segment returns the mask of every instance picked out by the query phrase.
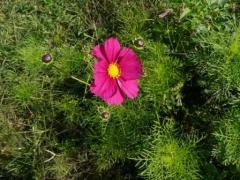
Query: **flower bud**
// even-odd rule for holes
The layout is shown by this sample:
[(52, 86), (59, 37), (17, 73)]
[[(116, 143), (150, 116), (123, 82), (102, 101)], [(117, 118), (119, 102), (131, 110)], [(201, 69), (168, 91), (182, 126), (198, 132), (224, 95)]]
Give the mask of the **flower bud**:
[(134, 41), (135, 46), (139, 48), (143, 48), (144, 46), (144, 42), (142, 38), (136, 38)]
[(108, 120), (110, 117), (110, 113), (106, 111), (104, 111), (101, 113), (101, 117), (106, 120)]
[(42, 61), (45, 63), (50, 63), (52, 60), (52, 56), (51, 55), (47, 53), (48, 54), (43, 55), (42, 57)]

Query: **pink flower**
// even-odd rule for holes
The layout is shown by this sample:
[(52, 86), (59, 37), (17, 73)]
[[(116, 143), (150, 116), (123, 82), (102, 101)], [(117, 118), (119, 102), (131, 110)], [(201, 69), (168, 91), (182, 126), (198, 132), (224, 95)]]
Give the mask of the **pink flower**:
[(122, 104), (126, 96), (130, 98), (130, 99), (134, 99), (138, 94), (139, 89), (138, 86), (138, 80), (142, 74), (142, 67), (141, 63), (139, 59), (132, 49), (125, 47), (121, 48), (120, 44), (117, 38), (110, 37), (102, 44), (97, 45), (92, 51), (92, 54), (97, 60), (94, 65), (94, 81), (91, 85), (90, 89), (92, 93), (101, 98), (105, 101), (110, 105), (118, 105)]

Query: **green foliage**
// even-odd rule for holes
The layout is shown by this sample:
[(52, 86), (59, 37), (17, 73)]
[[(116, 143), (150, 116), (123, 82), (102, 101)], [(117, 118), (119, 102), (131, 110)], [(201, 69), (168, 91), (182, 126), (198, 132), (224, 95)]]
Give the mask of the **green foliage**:
[(234, 109), (225, 115), (222, 119), (220, 123), (219, 127), (214, 134), (215, 138), (216, 138), (217, 142), (216, 146), (213, 152), (214, 156), (215, 156), (226, 165), (236, 165), (239, 170), (240, 164), (240, 156), (239, 152), (240, 146), (239, 142), (240, 136), (240, 113), (238, 109)]
[[(194, 66), (196, 66), (197, 73), (199, 73), (199, 85), (203, 87), (206, 96), (211, 97), (211, 102), (216, 102), (220, 104), (225, 103), (232, 103), (238, 96), (239, 82), (239, 62), (238, 60), (239, 52), (237, 44), (239, 40), (238, 33), (239, 29), (235, 18), (231, 17), (230, 14), (225, 14), (225, 16), (221, 16), (216, 14), (212, 20), (213, 21), (212, 25), (207, 28), (207, 30), (203, 30), (198, 32), (198, 36), (194, 36), (194, 41), (199, 43), (197, 47), (198, 51), (190, 55), (190, 58)], [(223, 11), (216, 11), (211, 13), (224, 13), (229, 7), (228, 3), (219, 7)]]
[(50, 170), (54, 172), (56, 178), (59, 179), (66, 177), (70, 174), (71, 170), (71, 164), (67, 161), (66, 157), (63, 156), (65, 155), (61, 155), (57, 156), (54, 160), (54, 164)]
[[(144, 147), (143, 140), (147, 133), (150, 126), (155, 115), (146, 115), (145, 110), (146, 107), (139, 101), (135, 103), (130, 102), (126, 103), (124, 107), (113, 107), (109, 109), (109, 119), (104, 119), (102, 129), (100, 133), (101, 136), (97, 136), (99, 141), (100, 139), (100, 144), (96, 146), (93, 146), (93, 148), (97, 153), (98, 159), (97, 163), (99, 170), (109, 169), (116, 163), (120, 161), (124, 161), (131, 157), (133, 157), (140, 152), (139, 151)], [(133, 109), (133, 108), (137, 111), (129, 111), (129, 109)]]
[[(212, 93), (213, 97), (212, 98), (218, 101), (224, 101), (230, 98), (234, 98), (237, 94), (231, 92), (234, 91), (238, 91), (239, 87), (239, 68), (238, 53), (236, 47), (233, 48), (234, 44), (236, 44), (237, 35), (232, 35), (232, 32), (225, 31), (225, 33), (213, 31), (208, 34), (204, 39), (202, 46), (206, 47), (206, 49), (213, 49), (213, 52), (209, 55), (204, 55), (202, 61), (197, 58), (193, 61), (199, 63), (200, 72), (202, 73), (204, 78), (213, 80), (206, 83), (206, 92)], [(207, 58), (209, 59), (207, 64), (203, 62)]]
[(71, 123), (75, 122), (76, 123), (80, 121), (81, 121), (81, 117), (79, 113), (80, 109), (79, 104), (77, 98), (77, 97), (65, 95), (65, 96), (62, 97), (62, 99), (60, 99), (57, 101), (55, 101), (56, 105), (55, 103), (56, 113), (57, 111), (60, 115), (61, 113), (63, 114), (65, 118), (64, 119), (64, 123)]
[(79, 72), (82, 68), (82, 66), (86, 66), (87, 65), (83, 63), (84, 61), (82, 54), (76, 48), (70, 47), (65, 47), (57, 50), (60, 52), (58, 56), (56, 58), (56, 66), (59, 70), (59, 75), (62, 75), (64, 79), (65, 78), (69, 78), (72, 74)]
[(136, 38), (146, 35), (142, 33), (145, 33), (145, 26), (144, 26), (149, 19), (150, 12), (149, 14), (149, 12), (145, 10), (144, 3), (140, 1), (138, 2), (130, 1), (132, 2), (127, 3), (123, 3), (119, 5), (118, 4), (118, 9), (120, 5), (120, 7), (122, 10), (117, 12), (117, 16), (120, 26), (118, 35), (125, 41), (130, 42), (134, 40), (134, 38)]
[(174, 105), (181, 105), (181, 96), (180, 92), (183, 85), (183, 81), (184, 77), (181, 71), (182, 64), (176, 59), (170, 57), (166, 55), (168, 52), (167, 48), (163, 45), (159, 43), (151, 42), (146, 42), (146, 48), (144, 53), (142, 59), (144, 59), (144, 76), (141, 82), (142, 91), (145, 96), (146, 100), (152, 102), (153, 104), (157, 103), (155, 108), (158, 108), (159, 104), (166, 106), (170, 109), (174, 107)]
[(174, 125), (170, 120), (164, 126), (159, 123), (156, 124), (152, 133), (150, 141), (151, 145), (150, 144), (150, 149), (144, 151), (139, 160), (140, 166), (143, 170), (141, 174), (149, 179), (200, 179), (199, 170), (199, 159), (196, 153), (196, 146), (197, 142), (195, 138), (184, 138), (180, 139), (177, 135)]
[(37, 81), (33, 81), (29, 78), (31, 77), (21, 77), (17, 79), (18, 83), (13, 88), (12, 92), (16, 101), (16, 102), (25, 107), (30, 104), (33, 104), (34, 101), (38, 101), (41, 96), (41, 88), (42, 90), (41, 83), (40, 85)]
[(23, 66), (26, 73), (30, 73), (32, 75), (38, 74), (43, 69), (44, 65), (44, 63), (42, 63), (42, 56), (48, 51), (41, 44), (34, 39), (30, 38), (24, 43), (23, 47), (20, 48), (19, 47), (17, 56), (23, 61)]

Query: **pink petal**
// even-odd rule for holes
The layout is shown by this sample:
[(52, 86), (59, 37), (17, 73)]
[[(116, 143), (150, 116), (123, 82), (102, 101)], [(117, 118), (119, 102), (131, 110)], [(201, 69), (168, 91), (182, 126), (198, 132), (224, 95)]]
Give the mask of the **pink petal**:
[(137, 80), (129, 80), (125, 81), (121, 79), (119, 79), (118, 82), (119, 86), (121, 89), (129, 98), (134, 99), (136, 97), (137, 97), (139, 89), (138, 87), (138, 83)]
[(96, 87), (95, 83), (92, 83), (90, 86), (90, 91), (94, 94), (96, 95)]
[(91, 54), (100, 61), (101, 60), (102, 60), (106, 61), (107, 57), (106, 59), (105, 54), (104, 46), (101, 44), (100, 44), (96, 46), (95, 47), (92, 51)]
[(118, 62), (120, 66), (121, 70), (121, 77), (126, 80), (132, 80), (139, 79), (141, 76), (143, 72), (142, 67), (142, 65), (139, 59), (135, 53), (134, 53), (132, 49), (128, 48), (122, 48), (121, 52), (119, 54), (118, 58)]
[(116, 92), (118, 88), (118, 86), (116, 80), (103, 76), (97, 78), (100, 78), (96, 80), (95, 81), (91, 86), (90, 89), (92, 93), (93, 93), (97, 96), (101, 97), (103, 99), (107, 99), (113, 96)]
[(117, 38), (113, 37), (108, 38), (105, 42), (104, 45), (104, 46), (106, 57), (109, 63), (111, 63), (117, 60), (118, 55), (121, 49), (120, 44)]
[(107, 69), (108, 65), (107, 61), (97, 61), (96, 63), (95, 61), (94, 68), (94, 77), (93, 75), (94, 80), (94, 84), (96, 84), (96, 86), (104, 84), (104, 83), (107, 79), (108, 78), (109, 78), (107, 74)]
[(108, 64), (107, 61), (97, 61), (96, 63), (95, 61), (94, 68), (94, 73), (100, 73), (98, 72), (103, 73), (107, 73)]
[(94, 84), (96, 84), (96, 86), (100, 86), (101, 87), (109, 78), (107, 74), (103, 72), (104, 73), (98, 72), (94, 72), (94, 78), (93, 76), (94, 80)]
[(105, 99), (106, 102), (110, 105), (121, 105), (122, 104), (124, 100), (124, 96), (119, 88), (114, 95), (110, 98)]

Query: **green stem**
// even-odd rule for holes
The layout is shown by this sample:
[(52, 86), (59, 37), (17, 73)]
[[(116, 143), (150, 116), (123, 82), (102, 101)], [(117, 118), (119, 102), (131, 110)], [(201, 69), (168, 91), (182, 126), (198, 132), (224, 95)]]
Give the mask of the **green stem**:
[(72, 79), (77, 80), (77, 81), (86, 85), (90, 86), (90, 84), (84, 81), (77, 78), (73, 76), (71, 76)]

